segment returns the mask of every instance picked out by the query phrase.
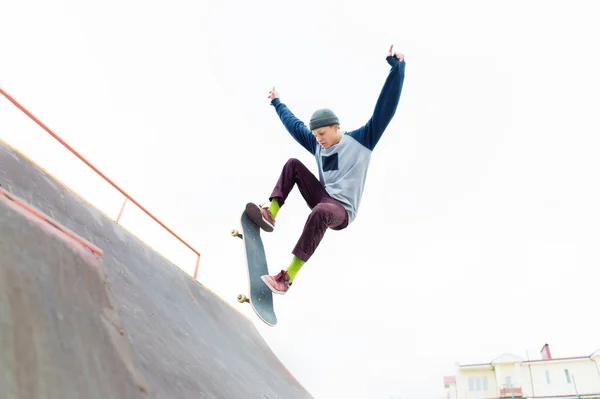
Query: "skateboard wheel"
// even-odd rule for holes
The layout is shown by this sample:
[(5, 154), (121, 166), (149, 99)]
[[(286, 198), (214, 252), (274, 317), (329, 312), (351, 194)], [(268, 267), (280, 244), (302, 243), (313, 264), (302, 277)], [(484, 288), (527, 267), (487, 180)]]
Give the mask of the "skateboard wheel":
[(238, 302), (240, 303), (249, 302), (248, 298), (245, 295), (241, 294), (239, 295), (238, 296)]
[(233, 229), (231, 232), (231, 235), (234, 237), (240, 237), (238, 238), (242, 239), (242, 235), (237, 229)]

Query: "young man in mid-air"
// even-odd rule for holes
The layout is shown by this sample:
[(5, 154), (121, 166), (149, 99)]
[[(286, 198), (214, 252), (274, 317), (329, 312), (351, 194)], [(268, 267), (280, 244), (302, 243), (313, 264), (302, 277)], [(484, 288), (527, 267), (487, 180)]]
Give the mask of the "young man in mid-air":
[(273, 276), (262, 276), (263, 281), (274, 293), (282, 294), (286, 293), (303, 264), (309, 260), (321, 241), (327, 229), (341, 230), (347, 227), (355, 219), (361, 199), (372, 152), (396, 112), (403, 84), (405, 67), (404, 55), (393, 51), (393, 44), (387, 53), (386, 60), (391, 67), (374, 109), (373, 115), (364, 126), (349, 132), (340, 130), (338, 117), (329, 109), (319, 109), (313, 113), (308, 129), (280, 100), (278, 92), (273, 87), (268, 97), (285, 127), (295, 140), (316, 158), (319, 176), (318, 180), (298, 159), (290, 159), (284, 166), (276, 185), (269, 198), (270, 206), (261, 206), (251, 203), (247, 205), (247, 211), (251, 219), (265, 231), (270, 232), (274, 230), (276, 216), (295, 184), (311, 210), (301, 235), (292, 252), (294, 256), (289, 267)]

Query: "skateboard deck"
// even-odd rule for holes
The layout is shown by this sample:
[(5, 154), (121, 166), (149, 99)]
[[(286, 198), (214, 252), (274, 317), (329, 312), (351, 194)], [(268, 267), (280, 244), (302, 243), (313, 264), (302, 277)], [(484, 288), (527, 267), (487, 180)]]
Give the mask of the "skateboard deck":
[(249, 297), (243, 294), (238, 295), (238, 302), (243, 303), (248, 301), (260, 319), (268, 325), (273, 326), (277, 325), (277, 318), (274, 311), (273, 300), (273, 293), (262, 280), (260, 276), (268, 274), (268, 267), (263, 243), (260, 234), (260, 227), (253, 222), (245, 210), (241, 216), (241, 224), (242, 234), (236, 230), (232, 230), (232, 236), (243, 239), (245, 252), (249, 282)]

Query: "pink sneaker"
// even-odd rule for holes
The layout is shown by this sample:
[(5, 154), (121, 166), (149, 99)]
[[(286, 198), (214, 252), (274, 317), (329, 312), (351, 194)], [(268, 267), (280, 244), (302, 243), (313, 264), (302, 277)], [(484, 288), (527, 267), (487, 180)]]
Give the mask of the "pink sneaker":
[(289, 282), (290, 278), (289, 274), (284, 270), (283, 270), (274, 276), (265, 275), (260, 277), (263, 281), (274, 293), (282, 295), (286, 293), (289, 289), (291, 283)]
[(248, 203), (246, 206), (246, 211), (255, 224), (265, 231), (270, 232), (274, 231), (275, 224), (275, 220), (272, 215), (268, 208), (263, 206), (261, 207), (253, 203)]

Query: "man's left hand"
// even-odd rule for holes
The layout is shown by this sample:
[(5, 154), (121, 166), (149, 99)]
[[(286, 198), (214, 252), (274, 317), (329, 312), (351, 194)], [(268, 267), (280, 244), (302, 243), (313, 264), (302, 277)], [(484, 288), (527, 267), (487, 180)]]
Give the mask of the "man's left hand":
[(387, 54), (387, 56), (392, 56), (396, 57), (399, 61), (403, 61), (404, 60), (404, 56), (402, 53), (393, 51), (393, 44), (392, 44)]

